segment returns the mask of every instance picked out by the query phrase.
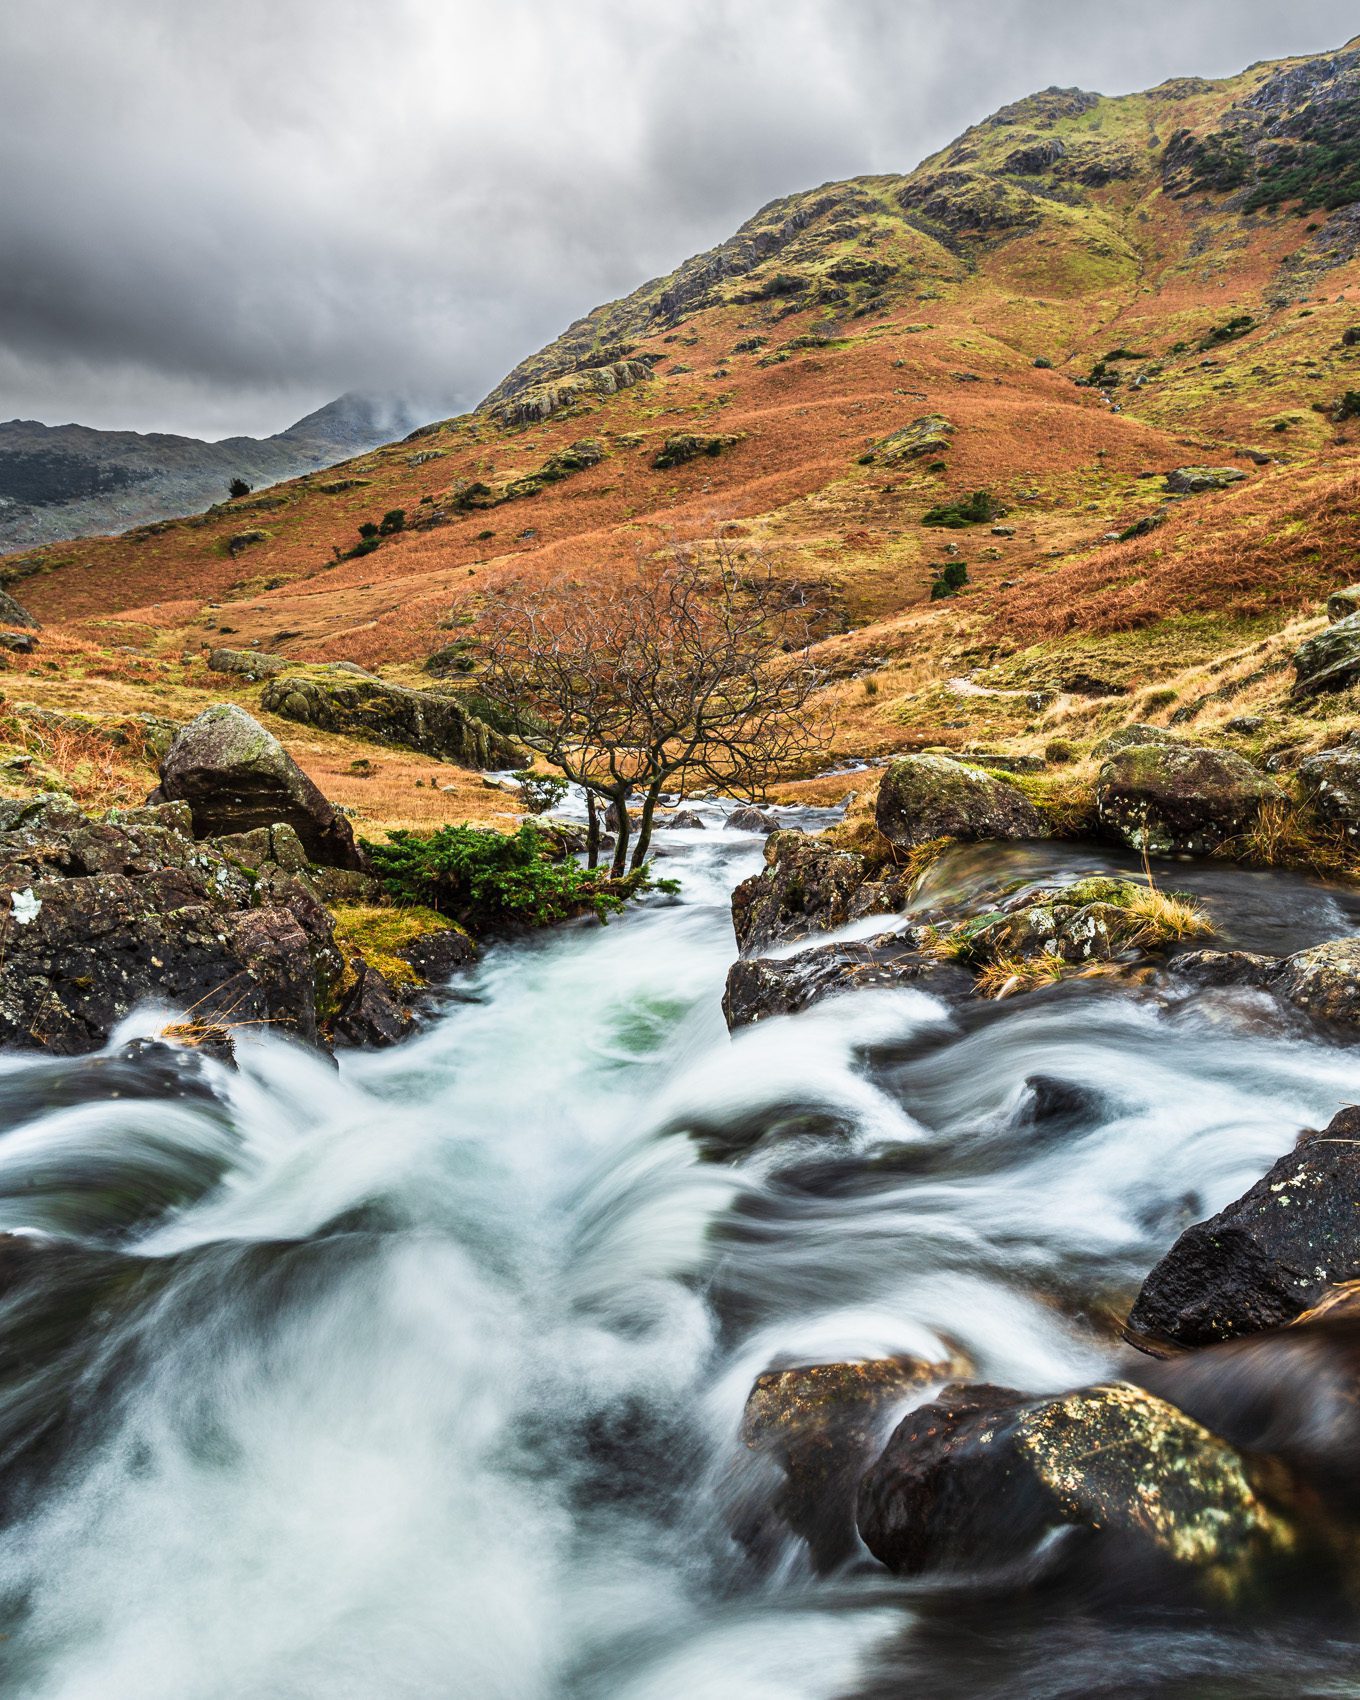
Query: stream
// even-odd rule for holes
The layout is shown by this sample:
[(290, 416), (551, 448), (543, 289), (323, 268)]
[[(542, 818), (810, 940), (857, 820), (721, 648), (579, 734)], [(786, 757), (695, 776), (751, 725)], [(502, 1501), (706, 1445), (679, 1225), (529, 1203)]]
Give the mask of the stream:
[[(955, 1012), (919, 989), (862, 990), (728, 1037), (719, 1003), (734, 947), (727, 897), (761, 862), (761, 839), (729, 830), (707, 804), (708, 831), (660, 834), (681, 898), (652, 898), (624, 918), (495, 948), (418, 1038), (392, 1050), (325, 1059), (261, 1032), (238, 1043), (239, 1066), (125, 1046), (158, 1029), (164, 1013), (140, 1011), (97, 1059), (0, 1058), (0, 1231), (26, 1236), (1, 1253), (0, 1393), (0, 1691), (11, 1700), (682, 1700), (1360, 1694), (1360, 1656), (1336, 1626), (1106, 1618), (897, 1583), (866, 1555), (822, 1577), (793, 1536), (755, 1553), (732, 1534), (762, 1484), (738, 1431), (750, 1385), (764, 1369), (896, 1354), (966, 1358), (973, 1379), (1054, 1391), (1120, 1372), (1117, 1317), (1181, 1228), (1239, 1195), (1308, 1127), (1360, 1097), (1357, 1054), (1290, 1026), (1258, 997), (1223, 991), (1177, 1002), (1156, 991), (1085, 982)], [(1227, 945), (1281, 952), (1360, 930), (1360, 895), (1300, 879), (1203, 865), (1167, 875), (1207, 904)], [(1123, 863), (1108, 851), (1051, 845), (960, 848), (931, 869), (917, 903), (935, 909)], [(1071, 1087), (1069, 1114), (1036, 1121), (1035, 1077)]]

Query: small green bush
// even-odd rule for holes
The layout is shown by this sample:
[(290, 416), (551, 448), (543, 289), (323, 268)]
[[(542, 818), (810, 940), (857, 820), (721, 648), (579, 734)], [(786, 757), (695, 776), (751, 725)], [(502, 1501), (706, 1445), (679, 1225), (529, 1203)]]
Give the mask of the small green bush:
[(376, 539), (380, 533), (380, 528), (375, 522), (362, 522), (358, 528), (359, 534), (365, 540)]
[(520, 796), (530, 814), (537, 815), (544, 814), (559, 805), (568, 791), (568, 780), (557, 775), (539, 773), (531, 769), (516, 771), (513, 776), (520, 786)]
[(979, 490), (966, 497), (932, 507), (924, 514), (921, 522), (924, 526), (948, 529), (961, 529), (974, 524), (990, 523), (1004, 516), (1009, 511), (989, 491)]
[(252, 486), (238, 475), (231, 479), (229, 485), (229, 498), (236, 499), (251, 494)]
[(1352, 389), (1346, 391), (1335, 405), (1332, 417), (1335, 422), (1340, 423), (1360, 416), (1360, 391)]
[(545, 855), (542, 833), (527, 823), (511, 836), (471, 826), (446, 826), (426, 835), (397, 829), (387, 844), (364, 844), (377, 875), (392, 898), (429, 907), (476, 932), (490, 933), (520, 927), (541, 927), (591, 913), (602, 920), (621, 910), (629, 897), (654, 889), (674, 890), (673, 882), (653, 882), (643, 873), (616, 881), (569, 858), (554, 863)]
[(963, 561), (950, 561), (940, 564), (936, 569), (936, 576), (931, 585), (930, 594), (932, 601), (951, 597), (968, 582), (968, 568)]
[(406, 522), (406, 510), (399, 508), (395, 508), (386, 512), (377, 529), (381, 535), (388, 535), (404, 530)]

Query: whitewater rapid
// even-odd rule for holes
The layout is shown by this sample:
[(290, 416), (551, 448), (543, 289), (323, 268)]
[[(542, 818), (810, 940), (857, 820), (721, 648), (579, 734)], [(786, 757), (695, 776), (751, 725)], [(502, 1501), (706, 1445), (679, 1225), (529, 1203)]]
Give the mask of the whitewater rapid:
[[(753, 1469), (738, 1432), (750, 1383), (764, 1368), (895, 1353), (964, 1357), (977, 1377), (1041, 1391), (1105, 1374), (1122, 1352), (1108, 1318), (1187, 1221), (1221, 1206), (1262, 1173), (1303, 1125), (1320, 1125), (1360, 1091), (1355, 1054), (1318, 1043), (1227, 997), (1182, 1006), (1086, 986), (959, 1015), (917, 989), (863, 991), (728, 1038), (719, 999), (734, 949), (727, 903), (732, 883), (761, 866), (760, 840), (725, 830), (713, 808), (708, 832), (662, 835), (684, 889), (603, 928), (588, 924), (492, 951), (425, 1033), (394, 1050), (326, 1059), (261, 1033), (240, 1042), (238, 1070), (196, 1061), (205, 1089), (165, 1098), (131, 1066), (97, 1078), (89, 1061), (0, 1060), (0, 1226), (60, 1250), (69, 1307), (0, 1302), (0, 1445), (33, 1479), (13, 1500), (0, 1553), (0, 1685), (12, 1700), (813, 1700), (866, 1692), (876, 1661), (913, 1623), (913, 1600), (870, 1562), (818, 1579), (799, 1542), (756, 1558), (731, 1533)], [(1035, 1125), (1029, 1081), (1040, 1074), (1077, 1089), (1081, 1112), (1054, 1129)], [(61, 1443), (52, 1467), (35, 1468), (23, 1449), (58, 1405)], [(107, 1057), (160, 1019), (145, 1011), (124, 1026)]]

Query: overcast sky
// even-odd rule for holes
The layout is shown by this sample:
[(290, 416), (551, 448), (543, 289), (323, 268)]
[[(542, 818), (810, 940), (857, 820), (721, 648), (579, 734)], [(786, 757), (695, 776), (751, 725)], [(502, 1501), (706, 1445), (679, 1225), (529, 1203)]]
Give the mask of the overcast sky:
[(516, 360), (586, 311), (721, 239), (774, 196), (861, 172), (906, 170), (998, 105), (1053, 82), (1119, 94), (1181, 74), (1225, 75), (1259, 59), (1336, 47), (1360, 27), (1352, 0), (0, 0), (0, 416), (196, 434), (270, 433), (347, 388), (403, 393), (442, 413), (475, 403)]

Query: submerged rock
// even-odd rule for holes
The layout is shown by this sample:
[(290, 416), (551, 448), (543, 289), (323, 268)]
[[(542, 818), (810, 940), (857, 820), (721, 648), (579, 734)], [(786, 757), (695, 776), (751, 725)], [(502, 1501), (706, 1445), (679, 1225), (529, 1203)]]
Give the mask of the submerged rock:
[(1247, 1193), (1213, 1217), (1187, 1229), (1149, 1275), (1127, 1320), (1132, 1340), (1195, 1347), (1280, 1327), (1306, 1312), (1332, 1286), (1360, 1278), (1360, 1106), (1341, 1110), (1325, 1131), (1305, 1133), (1294, 1150), (1278, 1162)]
[(1360, 678), (1360, 611), (1337, 620), (1327, 628), (1304, 642), (1294, 653), (1293, 662), (1296, 674), (1293, 696), (1299, 699), (1343, 690)]
[(856, 852), (839, 850), (817, 838), (786, 829), (770, 835), (765, 844), (766, 869), (738, 885), (732, 896), (732, 913), (737, 942), (745, 954), (777, 942), (795, 940), (819, 931), (832, 930), (864, 915), (889, 912), (905, 901), (905, 886), (899, 878), (874, 879), (866, 859)]
[(1034, 1560), (1045, 1545), (1049, 1561), (1062, 1562), (1065, 1548), (1048, 1544), (1053, 1529), (1065, 1526), (1085, 1532), (1081, 1563), (1092, 1541), (1160, 1574), (1194, 1580), (1208, 1597), (1224, 1603), (1244, 1599), (1295, 1546), (1293, 1527), (1260, 1494), (1256, 1470), (1240, 1453), (1166, 1401), (1128, 1383), (1112, 1383), (1037, 1401), (1011, 1389), (983, 1385), (946, 1387), (936, 1402), (917, 1409), (904, 1420), (860, 1485), (858, 1516), (860, 1533), (873, 1554), (899, 1575), (988, 1571)]
[(791, 1530), (807, 1541), (818, 1569), (826, 1571), (850, 1558), (858, 1547), (854, 1500), (861, 1475), (881, 1448), (903, 1404), (956, 1371), (956, 1367), (907, 1357), (854, 1363), (836, 1363), (765, 1372), (756, 1380), (743, 1411), (742, 1438), (748, 1448), (772, 1459), (784, 1476), (774, 1509)]
[(877, 828), (894, 848), (906, 850), (935, 839), (984, 840), (1042, 839), (1050, 835), (1038, 811), (1019, 788), (1003, 778), (943, 756), (912, 755), (894, 761), (881, 779), (876, 808)]
[(182, 800), (189, 804), (197, 837), (228, 836), (284, 824), (293, 828), (311, 861), (346, 868), (362, 868), (365, 864), (349, 822), (333, 807), (272, 734), (236, 704), (222, 703), (208, 708), (178, 734), (161, 764), (158, 800)]
[(1109, 753), (1100, 769), (1096, 789), (1097, 810), (1102, 826), (1123, 843), (1153, 855), (1212, 855), (1253, 828), (1265, 803), (1285, 800), (1283, 790), (1236, 753), (1165, 739), (1120, 745)]
[(463, 765), (482, 768), (522, 767), (529, 754), (516, 740), (504, 736), (470, 714), (455, 695), (395, 685), (359, 670), (337, 670), (285, 673), (270, 680), (261, 697), (262, 708), (287, 718), (330, 731), (349, 733), (403, 747)]

